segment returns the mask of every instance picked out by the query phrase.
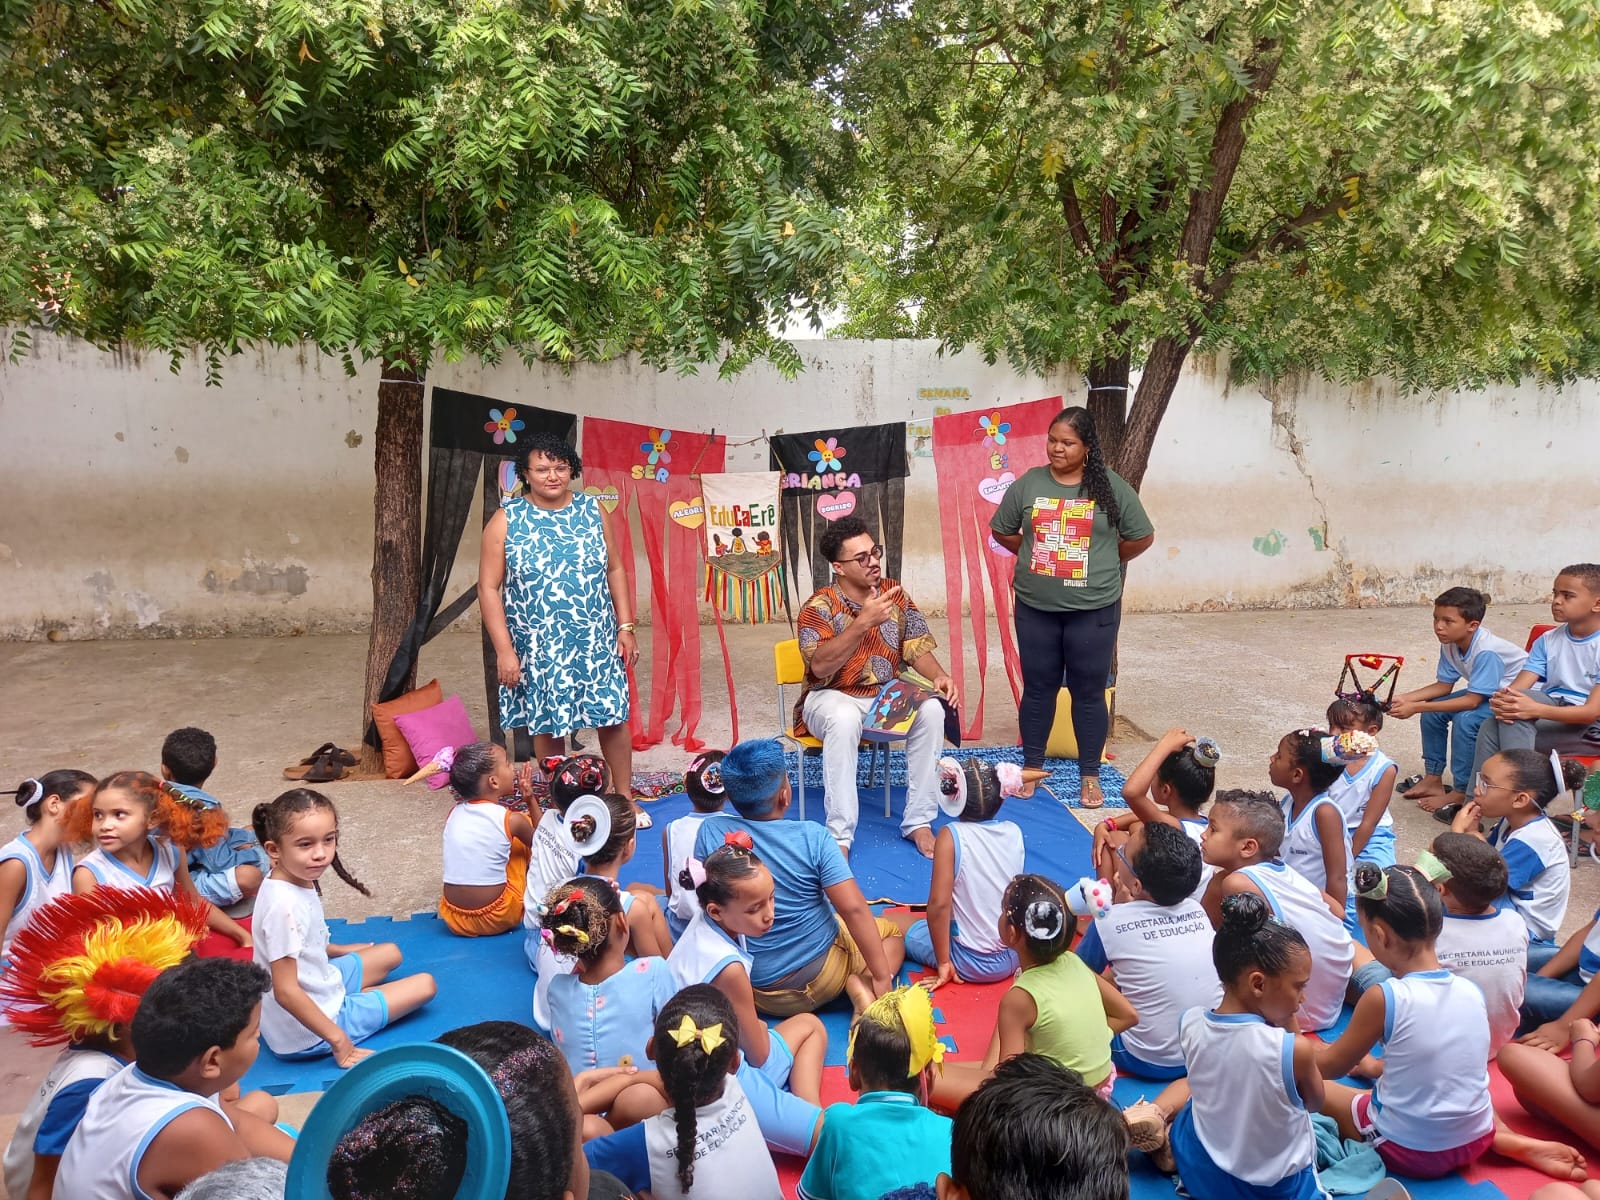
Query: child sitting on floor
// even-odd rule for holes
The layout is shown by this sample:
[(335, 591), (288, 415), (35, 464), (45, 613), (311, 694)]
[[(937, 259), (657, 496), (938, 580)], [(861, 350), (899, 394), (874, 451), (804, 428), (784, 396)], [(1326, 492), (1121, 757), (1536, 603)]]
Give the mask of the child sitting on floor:
[[(676, 990), (668, 963), (661, 957), (626, 958), (630, 928), (617, 890), (608, 879), (582, 875), (557, 885), (541, 902), (543, 937), (556, 953), (577, 963), (575, 973), (562, 973), (551, 981), (548, 998), (552, 1036), (574, 1074), (599, 1067), (648, 1067), (647, 1042), (657, 1014)], [(664, 1108), (667, 1098), (643, 1075), (593, 1114), (606, 1116), (612, 1130), (633, 1123)]]
[(1122, 1115), (1072, 1071), (1039, 1054), (1020, 1054), (999, 1064), (994, 1072), (961, 1107), (953, 1119), (949, 1172), (937, 1179), (937, 1200), (1117, 1200), (1129, 1195), (1128, 1134)]
[[(1107, 817), (1095, 827), (1092, 855), (1095, 875), (1108, 879), (1115, 878), (1115, 849), (1124, 844), (1136, 824), (1154, 822), (1177, 826), (1198, 846), (1208, 820), (1200, 811), (1214, 791), (1216, 769), (1222, 754), (1212, 738), (1197, 739), (1181, 728), (1169, 729), (1128, 777), (1122, 792), (1131, 814)], [(1194, 898), (1201, 899), (1214, 871), (1204, 863)]]
[(709, 750), (701, 753), (692, 761), (684, 776), (684, 789), (691, 801), (693, 811), (668, 823), (662, 830), (664, 877), (666, 895), (665, 916), (674, 943), (682, 937), (687, 926), (699, 910), (694, 888), (681, 886), (679, 877), (694, 856), (695, 839), (701, 824), (708, 816), (722, 812), (725, 802), (725, 793), (721, 775), (722, 750)]
[(1435, 947), (1441, 966), (1476, 984), (1484, 995), (1489, 1020), (1491, 1057), (1517, 1033), (1528, 976), (1527, 960), (1528, 928), (1514, 908), (1499, 906), (1506, 889), (1507, 870), (1504, 860), (1480, 838), (1447, 831), (1434, 839), (1430, 852), (1448, 874), (1436, 881), (1441, 893), (1445, 919)]
[(1159, 1169), (1177, 1173), (1188, 1194), (1208, 1200), (1319, 1200), (1326, 1196), (1316, 1175), (1316, 1142), (1309, 1113), (1323, 1108), (1324, 1086), (1315, 1058), (1316, 1043), (1292, 1033), (1299, 1001), (1312, 972), (1312, 952), (1296, 929), (1277, 920), (1261, 896), (1243, 892), (1226, 897), (1212, 952), (1214, 971), (1224, 987), (1220, 1004), (1183, 1013), (1180, 1036), (1188, 1077), (1169, 1086), (1154, 1101), (1135, 1104), (1123, 1113), (1138, 1148), (1148, 1150)]
[[(1370, 950), (1394, 977), (1363, 993), (1343, 1035), (1315, 1051), (1324, 1082), (1323, 1112), (1337, 1122), (1342, 1137), (1372, 1141), (1387, 1166), (1397, 1173), (1424, 1179), (1441, 1178), (1473, 1163), (1490, 1149), (1561, 1179), (1583, 1178), (1583, 1157), (1573, 1148), (1516, 1134), (1497, 1119), (1491, 1102), (1487, 1069), (1489, 1025), (1483, 995), (1476, 985), (1441, 968), (1434, 947), (1445, 918), (1438, 890), (1417, 868), (1359, 865), (1355, 877), (1357, 903)], [(1332, 1081), (1354, 1072), (1378, 1079), (1371, 1092)], [(1378, 1042), (1384, 1043), (1381, 1069), (1369, 1055)]]
[(108, 1200), (125, 1197), (169, 1197), (222, 1163), (252, 1155), (251, 1137), (276, 1133), (266, 1152), (283, 1159), (289, 1155), (289, 1139), (278, 1130), (260, 1130), (248, 1113), (226, 1113), (218, 1097), (237, 1083), (257, 1058), (262, 997), (271, 980), (258, 966), (222, 958), (189, 959), (161, 973), (146, 989), (130, 1027), (137, 1058), (104, 1082), (90, 1098), (61, 1159), (57, 1176), (57, 1195)]
[(1354, 859), (1384, 866), (1394, 865), (1394, 823), (1389, 808), (1399, 766), (1378, 747), (1376, 739), (1383, 722), (1383, 710), (1370, 691), (1356, 697), (1339, 697), (1327, 709), (1328, 726), (1337, 742), (1343, 734), (1343, 743), (1349, 750), (1338, 755), (1345, 767), (1328, 789), (1328, 796), (1341, 808)]
[(1139, 1022), (1112, 1040), (1112, 1060), (1118, 1071), (1145, 1079), (1170, 1080), (1184, 1075), (1184, 1060), (1179, 1038), (1179, 1018), (1192, 1007), (1216, 1005), (1222, 991), (1211, 965), (1214, 932), (1202, 904), (1191, 897), (1201, 873), (1201, 850), (1178, 826), (1156, 822), (1145, 822), (1136, 827), (1125, 847), (1115, 851), (1128, 900), (1117, 902), (1107, 915), (1091, 923), (1076, 951), (1092, 972), (1109, 973), (1115, 987), (1139, 1013)]
[[(255, 896), (270, 866), (265, 854), (251, 830), (229, 826), (225, 814), (220, 821), (225, 830), (213, 841), (205, 840), (191, 846), (188, 852), (188, 868), (199, 895), (222, 908)], [(186, 726), (170, 733), (163, 742), (161, 753), (161, 775), (171, 789), (203, 809), (221, 810), (221, 802), (201, 789), (215, 770), (217, 759), (215, 738), (207, 731)]]
[(529, 816), (509, 810), (499, 802), (516, 791), (515, 772), (503, 746), (480, 741), (455, 749), (447, 767), (455, 803), (443, 830), (442, 883), (438, 914), (450, 931), (462, 936), (492, 936), (516, 928), (522, 920), (533, 826)]
[(1109, 1097), (1115, 1073), (1111, 1057), (1112, 1038), (1137, 1024), (1140, 1016), (1124, 996), (1068, 949), (1076, 928), (1065, 892), (1056, 883), (1037, 874), (1016, 876), (1005, 893), (999, 927), (1002, 941), (1017, 952), (1021, 971), (1000, 1002), (994, 1033), (982, 1062), (945, 1062), (942, 1074), (934, 1081), (933, 1102), (942, 1109), (954, 1109), (994, 1072), (997, 1063), (1024, 1051), (1042, 1054), (1075, 1071), (1102, 1097)]
[(732, 748), (722, 762), (722, 782), (738, 816), (707, 816), (696, 836), (695, 856), (704, 862), (730, 832), (743, 831), (753, 838), (752, 846), (774, 877), (776, 918), (768, 932), (748, 942), (752, 957), (751, 978), (759, 1010), (779, 1018), (812, 1011), (847, 991), (857, 1012), (889, 989), (903, 960), (904, 946), (900, 931), (891, 921), (874, 916), (836, 842), (820, 824), (783, 820), (792, 797), (783, 752), (776, 740), (745, 740)]
[(825, 1109), (822, 1132), (796, 1189), (801, 1200), (877, 1200), (887, 1191), (918, 1182), (932, 1182), (938, 1173), (949, 1171), (951, 1120), (926, 1108), (933, 1073), (943, 1058), (928, 993), (921, 985), (897, 990), (877, 999), (853, 1022), (847, 1053), (849, 1086), (859, 1094), (856, 1104), (836, 1103)]
[(401, 963), (401, 952), (394, 943), (331, 944), (320, 895), (320, 879), (330, 867), (345, 883), (370, 897), (369, 889), (349, 873), (338, 855), (338, 820), (333, 804), (317, 791), (297, 787), (254, 809), (253, 826), (273, 868), (259, 891), (253, 918), (255, 934), (254, 961), (270, 973), (271, 990), (262, 1005), (261, 1032), (271, 1050), (283, 1058), (310, 1058), (331, 1054), (339, 1067), (347, 1068), (371, 1053), (356, 1044), (432, 1000), (437, 991), (433, 976), (424, 973), (388, 980)]
[[(1398, 720), (1419, 715), (1425, 776), (1404, 794), (1428, 812), (1445, 805), (1464, 802), (1471, 794), (1474, 755), (1478, 730), (1490, 713), (1489, 698), (1514, 682), (1528, 656), (1522, 648), (1481, 627), (1490, 598), (1473, 588), (1451, 587), (1434, 599), (1433, 632), (1441, 645), (1435, 682), (1393, 698), (1387, 713)], [(1447, 764), (1452, 776), (1447, 789), (1443, 777)], [(1458, 681), (1466, 681), (1463, 690), (1452, 690)]]
[(726, 998), (712, 986), (694, 985), (677, 993), (658, 1015), (649, 1044), (672, 1107), (625, 1131), (586, 1145), (591, 1163), (602, 1164), (636, 1191), (648, 1190), (655, 1200), (781, 1200), (783, 1194), (771, 1156), (772, 1133), (760, 1125), (760, 1109), (741, 1084), (740, 1056), (732, 1030), (735, 1018)]
[(1207, 892), (1205, 905), (1215, 927), (1221, 927), (1221, 904), (1226, 896), (1252, 892), (1267, 902), (1276, 918), (1296, 929), (1311, 948), (1312, 970), (1298, 1018), (1299, 1032), (1315, 1032), (1329, 1028), (1339, 1020), (1354, 961), (1354, 943), (1342, 920), (1342, 907), (1278, 858), (1285, 831), (1282, 809), (1268, 792), (1220, 791), (1210, 813), (1210, 822), (1203, 838), (1202, 854), (1219, 870)]
[(1010, 880), (1025, 870), (1022, 832), (1014, 823), (996, 819), (1002, 803), (1021, 786), (1020, 771), (1012, 764), (1001, 764), (1015, 774), (1008, 789), (997, 767), (973, 757), (964, 766), (946, 757), (939, 760), (942, 808), (959, 819), (941, 829), (935, 838), (927, 917), (909, 924), (904, 939), (906, 957), (935, 971), (933, 988), (955, 980), (983, 984), (1012, 978), (1018, 966), (1015, 953), (1000, 942), (997, 930), (1001, 899)]
[(628, 916), (630, 950), (637, 957), (665, 957), (672, 950), (672, 940), (658, 901), (648, 885), (634, 884), (622, 888), (619, 883), (620, 870), (633, 858), (637, 843), (637, 809), (632, 801), (620, 794), (610, 793), (603, 797), (609, 813), (610, 831), (603, 845), (589, 852), (584, 862), (584, 872), (608, 880), (618, 889), (623, 912)]
[(1286, 827), (1280, 854), (1284, 862), (1337, 902), (1341, 909), (1346, 905), (1351, 858), (1349, 837), (1342, 811), (1327, 793), (1344, 769), (1332, 736), (1321, 729), (1303, 729), (1284, 735), (1268, 765), (1271, 784), (1286, 791), (1280, 803)]
[[(141, 995), (160, 972), (183, 961), (205, 935), (206, 905), (195, 897), (167, 897), (148, 890), (102, 889), (90, 895), (64, 895), (38, 912), (36, 922), (18, 935), (0, 989), (11, 1023), (34, 1047), (65, 1046), (19, 1119), (4, 1158), (4, 1184), (12, 1197), (49, 1198), (62, 1154), (94, 1090), (134, 1058), (130, 1028)], [(276, 1105), (263, 1093), (251, 1098), (266, 1101), (261, 1115), (276, 1115)]]
[(1474, 796), (1457, 814), (1451, 826), (1455, 831), (1479, 836), (1480, 819), (1494, 822), (1485, 840), (1505, 858), (1508, 870), (1507, 898), (1527, 923), (1530, 940), (1529, 969), (1538, 971), (1555, 953), (1554, 940), (1565, 917), (1571, 885), (1571, 868), (1566, 844), (1544, 811), (1574, 777), (1581, 785), (1582, 769), (1577, 763), (1563, 764), (1556, 754), (1517, 748), (1496, 754), (1484, 762), (1475, 782)]
[[(101, 782), (92, 793), (81, 794), (68, 809), (69, 836), (76, 844), (96, 840), (97, 848), (79, 860), (73, 874), (73, 891), (82, 895), (100, 888), (149, 888), (171, 894), (183, 893), (199, 896), (185, 860), (185, 849), (224, 832), (227, 817), (218, 809), (195, 804), (144, 771), (119, 771)], [(252, 946), (251, 934), (208, 900), (208, 928), (231, 937), (242, 949)]]
[[(594, 755), (576, 755), (566, 759), (549, 759), (543, 765), (547, 774), (549, 805), (536, 819), (525, 894), (540, 899), (559, 883), (579, 873), (581, 863), (565, 821), (568, 809), (580, 796), (601, 796), (606, 789), (608, 774), (604, 759)], [(558, 974), (571, 969), (572, 963), (560, 961), (542, 938), (542, 920), (534, 905), (524, 904), (524, 956), (536, 975), (533, 1010), (535, 1024), (544, 1029), (550, 1028), (547, 997), (550, 981)], [(589, 833), (594, 832), (592, 819), (583, 817), (582, 822)]]
[(1576, 1018), (1569, 1025), (1571, 1052), (1570, 1061), (1561, 1059), (1560, 1054), (1530, 1043), (1510, 1042), (1501, 1048), (1497, 1060), (1502, 1073), (1512, 1087), (1516, 1098), (1526, 1111), (1566, 1128), (1592, 1147), (1600, 1148), (1600, 1028), (1589, 1018)]
[(767, 932), (773, 920), (773, 876), (749, 846), (749, 835), (734, 830), (703, 864), (691, 859), (679, 880), (686, 889), (692, 885), (698, 897), (699, 911), (674, 947), (669, 962), (677, 988), (706, 983), (726, 995), (736, 1015), (738, 1043), (747, 1065), (762, 1072), (776, 1085), (814, 1103), (820, 1103), (820, 1078), (827, 1045), (826, 1031), (814, 1013), (795, 1014), (770, 1030), (757, 1011), (749, 973), (752, 962), (745, 939)]
[(29, 828), (0, 848), (0, 967), (8, 960), (13, 938), (29, 926), (34, 913), (58, 897), (71, 894), (74, 863), (70, 848), (68, 813), (74, 800), (92, 793), (97, 781), (86, 772), (61, 768), (36, 779), (24, 780), (13, 792), (16, 804), (22, 808)]

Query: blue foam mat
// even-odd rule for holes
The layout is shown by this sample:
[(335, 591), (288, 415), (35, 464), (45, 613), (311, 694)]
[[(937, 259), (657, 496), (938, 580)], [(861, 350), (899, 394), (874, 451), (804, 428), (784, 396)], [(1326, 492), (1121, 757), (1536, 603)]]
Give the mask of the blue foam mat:
[[(1051, 775), (1042, 782), (1060, 802), (1077, 808), (1081, 789), (1080, 771), (1076, 760), (1049, 758), (1044, 765)], [(1004, 762), (1022, 765), (1021, 747), (980, 747), (946, 748), (944, 754), (961, 761), (974, 757), (996, 764)], [(861, 753), (857, 765), (857, 782), (863, 804), (867, 804), (869, 792), (875, 792), (881, 802), (883, 771), (883, 755), (875, 762), (869, 753)], [(1106, 807), (1127, 807), (1120, 797), (1125, 777), (1115, 766), (1102, 762), (1099, 773)], [(801, 756), (806, 788), (811, 795), (821, 797), (824, 786), (821, 753), (809, 752)], [(907, 783), (904, 751), (892, 749), (887, 751), (888, 777), (892, 788), (903, 788)], [(793, 751), (788, 756), (790, 781), (798, 796), (800, 780), (794, 765)]]

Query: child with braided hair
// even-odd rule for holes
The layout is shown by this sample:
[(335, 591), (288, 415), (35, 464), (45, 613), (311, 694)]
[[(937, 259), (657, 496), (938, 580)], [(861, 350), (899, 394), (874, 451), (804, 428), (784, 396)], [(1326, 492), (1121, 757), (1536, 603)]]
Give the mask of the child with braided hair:
[(0, 848), (0, 965), (9, 958), (11, 941), (30, 924), (33, 914), (56, 898), (71, 893), (74, 866), (68, 833), (68, 815), (73, 801), (92, 792), (98, 781), (82, 770), (60, 769), (23, 781), (12, 793), (28, 824), (28, 829)]
[(781, 1200), (783, 1194), (754, 1104), (741, 1085), (740, 1056), (734, 1029), (735, 1017), (726, 997), (713, 987), (697, 984), (678, 992), (658, 1014), (647, 1049), (657, 1063), (671, 1107), (608, 1140), (606, 1165), (637, 1190), (648, 1190), (656, 1200)]
[(944, 1046), (939, 1042), (928, 991), (919, 984), (895, 990), (875, 1000), (853, 1022), (847, 1052), (849, 1085), (859, 1094), (856, 1104), (836, 1103), (825, 1109), (823, 1129), (798, 1185), (800, 1200), (877, 1200), (888, 1191), (921, 1182), (932, 1184), (938, 1173), (950, 1171), (951, 1119), (925, 1108), (935, 1074), (943, 1062)]
[(253, 918), (255, 932), (254, 961), (270, 973), (272, 986), (261, 1005), (261, 1036), (280, 1058), (312, 1058), (331, 1053), (340, 1068), (347, 1068), (371, 1054), (356, 1044), (432, 1000), (437, 991), (433, 977), (425, 972), (393, 980), (387, 979), (402, 963), (401, 951), (394, 943), (331, 944), (320, 896), (320, 879), (330, 867), (344, 882), (367, 896), (371, 891), (349, 872), (339, 857), (337, 813), (328, 798), (311, 789), (294, 788), (255, 808), (252, 826), (273, 867), (259, 890)]
[[(4, 1158), (5, 1187), (17, 1200), (49, 1200), (61, 1157), (94, 1091), (135, 1057), (129, 1028), (146, 987), (163, 971), (183, 961), (206, 933), (207, 906), (200, 899), (183, 895), (169, 897), (149, 889), (101, 889), (86, 895), (64, 895), (37, 911), (29, 926), (17, 934), (0, 989), (12, 1023), (32, 1045), (65, 1047), (20, 1117)], [(223, 1097), (224, 1108), (242, 1132), (249, 1131), (255, 1153), (269, 1152), (272, 1138), (254, 1139), (276, 1119), (276, 1103), (262, 1092), (244, 1099)], [(235, 1111), (241, 1108), (261, 1120), (240, 1122)]]
[[(1110, 816), (1094, 827), (1091, 863), (1097, 877), (1118, 879), (1116, 849), (1124, 847), (1136, 826), (1153, 822), (1177, 826), (1198, 846), (1209, 821), (1200, 811), (1213, 794), (1221, 751), (1214, 738), (1195, 737), (1180, 727), (1168, 730), (1126, 780), (1122, 794), (1130, 813)], [(1193, 898), (1201, 900), (1214, 871), (1205, 864)]]
[(499, 801), (514, 794), (518, 787), (517, 775), (503, 747), (492, 742), (470, 743), (436, 757), (435, 764), (448, 771), (451, 789), (457, 799), (443, 830), (442, 883), (438, 914), (449, 929), (460, 936), (490, 936), (506, 932), (521, 924), (534, 826), (528, 815), (505, 808)]
[[(573, 838), (587, 839), (597, 830), (594, 817), (584, 816), (569, 824), (567, 812), (580, 797), (598, 797), (605, 792), (609, 776), (604, 759), (584, 754), (561, 759), (549, 758), (542, 763), (548, 782), (548, 805), (539, 816), (529, 812), (535, 823), (524, 896), (533, 900), (543, 898), (551, 889), (580, 872), (581, 862)], [(533, 1012), (536, 1027), (549, 1029), (548, 989), (551, 979), (571, 969), (571, 962), (561, 962), (542, 937), (542, 918), (536, 904), (524, 903), (523, 917), (525, 958), (536, 975)]]
[[(73, 892), (83, 895), (101, 888), (123, 889), (149, 888), (173, 895), (180, 893), (200, 897), (186, 863), (187, 851), (225, 835), (228, 819), (220, 808), (206, 808), (144, 771), (118, 771), (103, 781), (91, 792), (81, 793), (68, 808), (68, 837), (77, 844), (94, 840), (98, 847), (79, 861), (73, 873)], [(252, 934), (207, 900), (207, 928), (231, 937), (242, 948), (251, 948)]]
[(1074, 900), (1054, 881), (1032, 873), (1014, 877), (1003, 898), (999, 929), (1003, 943), (1017, 952), (1021, 971), (1000, 1003), (995, 1029), (982, 1062), (947, 1062), (934, 1085), (932, 1101), (937, 1108), (953, 1110), (991, 1074), (999, 1062), (1026, 1051), (1041, 1054), (1076, 1072), (1104, 1098), (1108, 1098), (1115, 1078), (1111, 1049), (1113, 1037), (1137, 1025), (1140, 1016), (1130, 1002), (1107, 980), (1097, 975), (1069, 948), (1076, 926), (1073, 915), (1089, 915), (1087, 880), (1073, 886)]
[(1352, 855), (1343, 811), (1329, 796), (1329, 790), (1342, 774), (1345, 757), (1355, 752), (1348, 742), (1341, 743), (1325, 730), (1310, 728), (1293, 731), (1283, 736), (1267, 767), (1272, 785), (1285, 791), (1280, 803), (1286, 826), (1280, 853), (1285, 864), (1333, 898), (1341, 909), (1347, 904)]

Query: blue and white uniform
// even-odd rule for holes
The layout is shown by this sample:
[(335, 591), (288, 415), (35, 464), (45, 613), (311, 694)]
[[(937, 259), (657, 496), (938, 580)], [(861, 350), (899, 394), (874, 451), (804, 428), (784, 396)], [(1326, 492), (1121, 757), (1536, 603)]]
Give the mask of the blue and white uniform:
[(1581, 639), (1574, 637), (1565, 623), (1537, 638), (1522, 669), (1536, 674), (1543, 683), (1542, 691), (1556, 703), (1583, 705), (1596, 687), (1600, 687), (1600, 631)]
[(692, 857), (699, 828), (710, 813), (692, 812), (670, 822), (666, 831), (666, 876), (668, 896), (664, 914), (674, 940), (681, 938), (689, 923), (699, 911), (700, 906), (694, 889), (679, 886), (678, 875)]
[(1312, 969), (1299, 1017), (1306, 1032), (1327, 1030), (1339, 1019), (1354, 960), (1354, 943), (1341, 921), (1331, 913), (1321, 890), (1281, 861), (1265, 864), (1255, 864), (1241, 868), (1239, 872), (1255, 884), (1272, 909), (1275, 918), (1296, 929), (1307, 942), (1312, 961)]
[[(1375, 750), (1352, 772), (1348, 769), (1328, 788), (1327, 797), (1340, 807), (1349, 837), (1362, 824), (1373, 792), (1385, 773), (1392, 770), (1398, 775), (1398, 764), (1380, 750)], [(1391, 811), (1386, 807), (1357, 859), (1386, 867), (1394, 865), (1394, 823)]]
[(34, 1172), (36, 1155), (61, 1156), (78, 1126), (91, 1096), (106, 1080), (128, 1064), (116, 1056), (84, 1047), (70, 1046), (62, 1051), (19, 1118), (4, 1157), (4, 1183), (11, 1197), (26, 1198)]
[(1511, 684), (1523, 669), (1529, 655), (1522, 647), (1496, 635), (1480, 625), (1464, 652), (1452, 642), (1441, 645), (1436, 676), (1437, 681), (1452, 684), (1465, 679), (1468, 691), (1486, 697)]
[(135, 1065), (128, 1065), (112, 1076), (92, 1095), (59, 1164), (57, 1194), (76, 1200), (153, 1200), (137, 1183), (143, 1157), (156, 1138), (175, 1118), (196, 1109), (208, 1109), (233, 1128), (215, 1096), (201, 1096), (145, 1074)]
[(1531, 941), (1553, 942), (1565, 917), (1570, 891), (1571, 873), (1567, 847), (1552, 822), (1542, 814), (1513, 832), (1503, 819), (1487, 835), (1488, 844), (1498, 850), (1506, 862), (1508, 870), (1508, 898), (1527, 924)]
[(1495, 1124), (1487, 1071), (1489, 1027), (1483, 996), (1477, 986), (1442, 969), (1408, 974), (1381, 983), (1385, 999), (1384, 1072), (1374, 1087), (1371, 1112), (1379, 1137), (1407, 1149), (1429, 1152), (1445, 1151), (1464, 1146), (1493, 1132)]
[(1112, 968), (1116, 987), (1138, 1011), (1139, 1023), (1112, 1039), (1112, 1058), (1119, 1070), (1147, 1079), (1174, 1079), (1184, 1074), (1184, 1060), (1179, 1038), (1179, 1018), (1190, 1009), (1215, 1007), (1223, 996), (1211, 957), (1214, 932), (1204, 908), (1191, 897), (1165, 908), (1145, 899), (1116, 904), (1107, 914), (1091, 923), (1076, 952), (1096, 974)]
[(26, 874), (24, 889), (15, 906), (0, 949), (0, 962), (7, 961), (13, 937), (27, 927), (36, 911), (60, 896), (70, 894), (74, 861), (66, 847), (57, 847), (53, 867), (47, 870), (37, 849), (24, 833), (0, 848), (0, 861), (18, 861), (23, 864)]
[(1193, 1097), (1173, 1121), (1169, 1143), (1187, 1193), (1212, 1200), (1323, 1200), (1326, 1196), (1315, 1171), (1316, 1147), (1312, 1124), (1293, 1074), (1293, 1035), (1253, 1014), (1220, 1014), (1197, 1007), (1181, 1016), (1180, 1039)]
[[(1208, 818), (1202, 816), (1195, 818), (1180, 818), (1180, 826), (1185, 834), (1199, 847), (1209, 823)], [(1212, 879), (1218, 868), (1202, 860), (1202, 868), (1199, 882), (1191, 897), (1198, 901), (1202, 901)]]
[(105, 850), (96, 848), (78, 862), (77, 866), (89, 870), (99, 886), (119, 890), (151, 889), (172, 893), (176, 891), (176, 875), (182, 860), (182, 852), (170, 842), (151, 833), (147, 838), (153, 850), (152, 863), (146, 874), (141, 876)]
[(1330, 805), (1340, 815), (1340, 826), (1343, 838), (1347, 883), (1353, 868), (1349, 831), (1344, 825), (1343, 813), (1326, 792), (1312, 798), (1296, 818), (1292, 814), (1294, 802), (1287, 794), (1279, 803), (1287, 826), (1280, 851), (1281, 859), (1322, 891), (1328, 891), (1328, 884), (1324, 849), (1316, 824), (1315, 816), (1319, 808)]
[[(668, 961), (675, 991), (698, 984), (714, 985), (716, 979), (730, 965), (741, 965), (748, 976), (753, 960), (747, 949), (745, 937), (731, 935), (701, 911), (690, 922), (683, 935), (674, 946)], [(787, 1085), (793, 1066), (793, 1055), (783, 1038), (769, 1027), (769, 1052), (766, 1061), (757, 1069), (781, 1089)], [(749, 1067), (748, 1060), (741, 1063), (741, 1072)]]
[[(1018, 969), (1018, 956), (999, 939), (998, 922), (1004, 893), (1012, 878), (1024, 871), (1025, 851), (1020, 827), (1009, 821), (993, 820), (984, 822), (955, 822), (947, 826), (954, 846), (954, 875), (951, 904), (950, 958), (961, 980), (968, 982), (993, 982), (1011, 978)], [(905, 932), (906, 955), (924, 966), (937, 966), (937, 957), (927, 920), (918, 920)]]
[[(1477, 985), (1484, 997), (1490, 1030), (1489, 1057), (1517, 1033), (1528, 974), (1527, 953), (1529, 943), (1527, 925), (1513, 907), (1504, 907), (1481, 914), (1457, 914), (1446, 911), (1442, 930), (1436, 941), (1435, 951), (1442, 966)], [(1600, 958), (1595, 958), (1586, 945), (1583, 953), (1590, 956), (1589, 978), (1600, 966)], [(1600, 942), (1592, 931), (1590, 939)], [(1585, 965), (1580, 955), (1580, 971)]]

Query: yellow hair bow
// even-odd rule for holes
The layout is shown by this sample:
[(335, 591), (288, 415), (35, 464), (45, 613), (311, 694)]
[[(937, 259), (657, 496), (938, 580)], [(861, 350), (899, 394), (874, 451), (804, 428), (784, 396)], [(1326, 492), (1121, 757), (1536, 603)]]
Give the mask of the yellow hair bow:
[(557, 927), (556, 932), (575, 939), (581, 947), (588, 947), (591, 939), (585, 930), (569, 925), (562, 925)]
[(724, 1043), (720, 1021), (703, 1029), (696, 1026), (691, 1016), (685, 1013), (677, 1029), (669, 1030), (669, 1034), (679, 1048), (687, 1046), (698, 1039), (702, 1049), (708, 1056)]
[(904, 1030), (910, 1047), (907, 1078), (918, 1076), (931, 1064), (941, 1068), (945, 1048), (938, 1038), (929, 992), (921, 986), (913, 985), (889, 992), (877, 999), (862, 1012), (851, 1032), (847, 1050), (847, 1059), (853, 1060), (856, 1031), (862, 1021), (870, 1021), (890, 1029), (898, 1027)]

